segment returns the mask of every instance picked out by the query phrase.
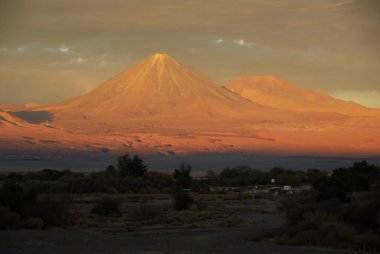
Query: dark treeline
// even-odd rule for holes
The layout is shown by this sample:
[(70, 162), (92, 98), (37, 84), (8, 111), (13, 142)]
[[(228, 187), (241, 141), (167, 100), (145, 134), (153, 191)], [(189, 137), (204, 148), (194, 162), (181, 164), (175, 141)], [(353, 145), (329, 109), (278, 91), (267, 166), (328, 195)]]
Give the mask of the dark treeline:
[(45, 193), (135, 193), (171, 193), (177, 189), (190, 189), (195, 192), (208, 192), (210, 186), (228, 186), (243, 187), (257, 185), (269, 185), (272, 179), (276, 179), (276, 185), (287, 185), (296, 186), (307, 183), (311, 183), (316, 176), (322, 176), (327, 174), (318, 170), (298, 171), (287, 169), (277, 167), (268, 172), (263, 171), (244, 166), (230, 168), (226, 168), (219, 172), (211, 170), (206, 173), (204, 177), (195, 179), (191, 176), (192, 164), (183, 163), (171, 173), (150, 171), (141, 158), (133, 156), (126, 155), (119, 158), (116, 166), (111, 165), (102, 171), (86, 174), (73, 172), (69, 170), (63, 170), (45, 169), (38, 172), (18, 173), (0, 174), (0, 183), (13, 183), (21, 185), (26, 190), (31, 190), (38, 194)]
[[(190, 208), (194, 202), (188, 192), (208, 193), (211, 186), (226, 186), (245, 187), (251, 185), (269, 184), (271, 178), (276, 178), (278, 183), (295, 185), (307, 182), (310, 177), (306, 172), (275, 168), (269, 172), (264, 172), (246, 167), (227, 168), (218, 173), (214, 171), (208, 171), (205, 177), (196, 179), (191, 176), (192, 165), (184, 163), (170, 173), (150, 171), (141, 158), (134, 156), (126, 155), (119, 157), (116, 166), (111, 165), (101, 171), (88, 174), (73, 172), (69, 170), (61, 170), (45, 169), (38, 172), (0, 174), (0, 229), (29, 228), (44, 228), (52, 226), (60, 226), (67, 223), (67, 215), (65, 210), (68, 200), (66, 194), (86, 194), (91, 193), (110, 194), (137, 193), (141, 194), (148, 193), (168, 193), (172, 195), (176, 210), (185, 210)], [(114, 200), (105, 199), (91, 211), (96, 214), (103, 215), (119, 214), (120, 205)]]

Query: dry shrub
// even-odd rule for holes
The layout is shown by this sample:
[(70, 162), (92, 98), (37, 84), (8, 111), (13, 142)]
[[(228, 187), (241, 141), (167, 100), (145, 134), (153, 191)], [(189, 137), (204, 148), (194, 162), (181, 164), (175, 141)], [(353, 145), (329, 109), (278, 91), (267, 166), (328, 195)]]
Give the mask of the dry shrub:
[(120, 202), (108, 197), (104, 197), (91, 211), (91, 213), (98, 215), (105, 216), (120, 216), (121, 214), (121, 204)]
[(174, 206), (177, 211), (186, 210), (190, 209), (193, 204), (193, 200), (191, 196), (186, 192), (181, 190), (177, 190), (173, 195), (174, 201)]
[(23, 223), (23, 228), (28, 229), (38, 229), (40, 230), (44, 228), (44, 221), (39, 217), (28, 217)]
[(200, 222), (204, 222), (215, 218), (215, 214), (211, 212), (207, 211), (173, 211), (173, 212), (165, 214), (166, 215), (161, 218), (162, 222), (164, 222), (170, 224), (177, 224), (175, 225), (184, 224), (191, 224)]
[(229, 216), (219, 220), (218, 222), (218, 226), (221, 227), (232, 227), (240, 225), (242, 222), (243, 224), (243, 220), (239, 214), (235, 213), (231, 214)]
[(289, 226), (284, 234), (276, 239), (276, 243), (280, 244), (301, 245), (309, 245), (324, 246), (341, 247), (345, 248), (350, 247), (355, 232), (353, 228), (344, 224), (335, 217), (323, 211), (317, 211), (306, 214), (303, 219)]
[(150, 205), (145, 202), (141, 202), (137, 207), (131, 208), (130, 215), (131, 219), (135, 221), (141, 221), (154, 220), (161, 216), (162, 212), (163, 212), (163, 208), (157, 205)]
[(266, 232), (261, 232), (261, 233), (250, 236), (246, 238), (246, 240), (251, 241), (258, 242), (271, 239), (274, 237), (274, 233), (270, 232), (268, 232), (264, 231)]
[(196, 202), (195, 200), (195, 204), (196, 206), (198, 211), (203, 211), (208, 209), (208, 205), (207, 202), (201, 200), (197, 200)]
[(0, 230), (5, 230), (14, 229), (18, 228), (19, 224), (20, 216), (17, 214), (13, 212), (8, 208), (0, 205)]
[(368, 234), (359, 235), (355, 236), (353, 240), (354, 247), (353, 248), (357, 250), (361, 250), (378, 252), (379, 253), (380, 252), (380, 248), (379, 235), (375, 233), (366, 233)]

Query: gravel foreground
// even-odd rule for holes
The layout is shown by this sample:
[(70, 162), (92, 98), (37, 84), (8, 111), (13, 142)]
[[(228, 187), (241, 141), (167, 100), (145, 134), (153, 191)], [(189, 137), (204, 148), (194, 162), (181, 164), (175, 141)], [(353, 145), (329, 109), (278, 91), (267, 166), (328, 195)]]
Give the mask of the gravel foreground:
[(309, 247), (281, 246), (266, 242), (252, 242), (244, 239), (247, 234), (252, 233), (252, 229), (244, 228), (227, 228), (216, 230), (194, 230), (153, 232), (145, 233), (103, 233), (83, 232), (57, 229), (42, 231), (27, 230), (9, 231), (0, 231), (0, 253), (34, 253), (39, 254), (44, 253), (48, 254), (53, 253), (89, 253), (93, 254), (102, 253), (144, 253), (148, 254), (171, 253), (205, 253), (209, 254), (214, 253), (257, 253), (264, 254), (268, 253), (290, 254), (305, 253), (309, 254), (318, 253), (358, 253), (354, 251)]

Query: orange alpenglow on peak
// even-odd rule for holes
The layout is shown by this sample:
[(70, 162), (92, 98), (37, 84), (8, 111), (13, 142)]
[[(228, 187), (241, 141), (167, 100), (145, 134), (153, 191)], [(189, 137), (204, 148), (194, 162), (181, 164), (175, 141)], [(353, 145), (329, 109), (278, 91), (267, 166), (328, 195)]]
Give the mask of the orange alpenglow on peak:
[[(90, 93), (59, 103), (46, 106), (29, 108), (10, 105), (0, 105), (0, 126), (0, 149), (35, 151), (62, 151), (65, 155), (68, 150), (97, 152), (106, 150), (116, 154), (128, 152), (132, 153), (171, 156), (179, 154), (220, 153), (241, 152), (289, 155), (323, 155), (378, 156), (380, 143), (380, 117), (379, 110), (367, 108), (354, 103), (334, 99), (328, 95), (299, 87), (273, 76), (238, 77), (224, 87), (218, 86), (165, 54), (154, 54), (103, 83)], [(31, 124), (28, 120), (22, 121), (17, 117), (36, 111), (47, 111), (49, 118), (40, 124)], [(24, 114), (13, 115), (11, 111), (22, 111)]]
[(260, 106), (232, 92), (217, 85), (196, 73), (190, 69), (179, 63), (171, 57), (165, 54), (153, 54), (125, 71), (106, 81), (91, 92), (83, 96), (77, 97), (58, 104), (54, 104), (43, 108), (43, 109), (54, 113), (56, 117), (77, 118), (81, 118), (83, 114), (88, 117), (101, 118), (119, 118), (129, 116), (137, 117), (163, 115), (168, 116), (177, 116), (188, 117), (186, 116), (226, 115), (235, 114), (242, 111), (255, 109)]
[(178, 63), (175, 59), (170, 56), (166, 54), (158, 53), (154, 53), (156, 54), (151, 55), (146, 58), (141, 62), (139, 63), (143, 63), (143, 66), (141, 66), (141, 69), (148, 68), (148, 69), (153, 67), (156, 68), (170, 68), (174, 66), (178, 66), (182, 65)]
[(250, 100), (263, 105), (285, 110), (296, 111), (329, 112), (334, 112), (347, 115), (366, 115), (379, 114), (379, 110), (368, 108), (352, 102), (336, 99), (324, 93), (298, 87), (286, 81), (270, 75), (264, 76), (244, 76), (238, 77), (227, 83), (224, 87)]
[(173, 58), (167, 54), (160, 53), (156, 53), (146, 58), (146, 60), (147, 60), (155, 62), (165, 62), (163, 61), (170, 62), (176, 62), (174, 58)]
[(168, 54), (162, 53), (156, 53), (152, 55), (153, 57), (162, 59), (167, 58), (171, 58)]

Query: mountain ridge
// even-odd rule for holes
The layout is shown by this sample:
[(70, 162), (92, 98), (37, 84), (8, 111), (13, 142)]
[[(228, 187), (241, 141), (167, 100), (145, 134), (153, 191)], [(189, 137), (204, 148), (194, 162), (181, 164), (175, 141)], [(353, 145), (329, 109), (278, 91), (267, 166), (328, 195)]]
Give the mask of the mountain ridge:
[(223, 86), (226, 88), (246, 98), (265, 106), (268, 106), (285, 110), (307, 112), (334, 112), (351, 116), (355, 116), (376, 114), (380, 113), (380, 109), (372, 109), (350, 101), (346, 101), (337, 99), (324, 93), (296, 86), (284, 80), (278, 78), (274, 76), (267, 75), (265, 76), (238, 76)]
[[(155, 54), (111, 78), (87, 94), (54, 104), (30, 108), (20, 107), (21, 113), (10, 111), (18, 108), (11, 105), (0, 106), (0, 132), (0, 151), (23, 151), (27, 154), (47, 153), (51, 156), (88, 152), (94, 157), (104, 153), (116, 154), (131, 153), (167, 156), (216, 153), (221, 154), (235, 153), (293, 155), (371, 155), (379, 155), (380, 139), (380, 115), (368, 115), (378, 111), (336, 100), (324, 94), (297, 87), (272, 76), (264, 78), (245, 78), (237, 80), (235, 88), (241, 86), (251, 88), (252, 79), (257, 86), (253, 88), (262, 93), (249, 99), (241, 90), (232, 89), (231, 86), (220, 87), (165, 54)], [(331, 109), (340, 109), (336, 113)], [(17, 117), (26, 119), (18, 121)], [(37, 121), (32, 117), (38, 117)]]
[[(253, 104), (244, 98), (226, 89), (220, 87), (181, 64), (166, 54), (154, 54), (133, 66), (129, 69), (120, 73), (108, 80), (104, 82), (88, 94), (67, 100), (61, 103), (46, 106), (39, 109), (50, 111), (58, 114), (69, 109), (74, 109), (74, 111), (81, 111), (81, 114), (103, 116), (136, 116), (153, 115), (169, 113), (177, 113), (178, 117), (181, 113), (208, 115), (214, 115), (238, 112), (242, 110), (246, 107), (262, 107), (259, 105)], [(175, 112), (174, 107), (181, 107), (183, 112)], [(66, 114), (75, 115), (75, 112), (66, 112)]]

